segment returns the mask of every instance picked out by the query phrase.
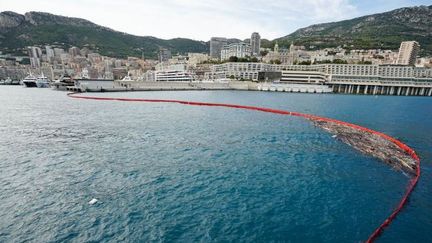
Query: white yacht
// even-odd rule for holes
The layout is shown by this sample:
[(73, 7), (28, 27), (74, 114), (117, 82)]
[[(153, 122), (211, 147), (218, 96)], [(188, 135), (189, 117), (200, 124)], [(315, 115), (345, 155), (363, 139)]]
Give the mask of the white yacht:
[(37, 87), (37, 83), (36, 85), (37, 78), (31, 73), (29, 75), (25, 77), (22, 81), (22, 84), (26, 87)]
[(68, 87), (73, 87), (74, 85), (74, 81), (71, 76), (66, 73), (65, 73), (58, 79), (53, 82), (51, 86), (52, 86), (53, 89), (57, 90), (66, 91)]
[(40, 76), (37, 77), (36, 84), (38, 88), (46, 88), (50, 87), (50, 83), (48, 79), (43, 73), (43, 71)]
[(31, 72), (29, 75), (22, 80), (22, 84), (23, 83), (25, 87), (31, 87), (46, 88), (50, 86), (50, 84), (48, 79), (42, 72), (40, 76), (35, 77)]

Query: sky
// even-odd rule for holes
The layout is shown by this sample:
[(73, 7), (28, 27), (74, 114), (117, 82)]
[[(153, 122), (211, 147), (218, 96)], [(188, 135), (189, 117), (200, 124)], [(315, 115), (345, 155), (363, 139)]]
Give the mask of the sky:
[(383, 12), (402, 7), (424, 5), (432, 5), (431, 0), (288, 0), (137, 0), (4, 0), (0, 0), (0, 11), (12, 11), (23, 14), (30, 11), (39, 11), (72, 17), (84, 18), (100, 25), (131, 34), (143, 36), (153, 36), (166, 39), (180, 37), (206, 41), (214, 36), (244, 39), (249, 38), (252, 32), (259, 32), (262, 38), (273, 39), (287, 35), (300, 28), (315, 24), (343, 20), (370, 14)]

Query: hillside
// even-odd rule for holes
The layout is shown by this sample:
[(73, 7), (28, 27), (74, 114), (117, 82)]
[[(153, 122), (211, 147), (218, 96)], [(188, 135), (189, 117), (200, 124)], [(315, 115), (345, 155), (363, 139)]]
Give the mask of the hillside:
[[(23, 15), (7, 11), (0, 13), (0, 51), (11, 53), (21, 53), (26, 46), (33, 45), (57, 45), (65, 48), (76, 46), (81, 48), (86, 46), (104, 55), (116, 57), (139, 56), (143, 54), (148, 58), (156, 58), (159, 48), (168, 48), (174, 53), (201, 52), (208, 52), (210, 43), (182, 38), (178, 38), (167, 40), (149, 36), (136, 36), (110, 29), (83, 19), (67, 17), (39, 12), (29, 12)], [(272, 47), (277, 41), (282, 46), (288, 47), (292, 42), (299, 45), (304, 45), (310, 49), (341, 46), (350, 49), (367, 49), (371, 48), (392, 49), (398, 49), (401, 41), (410, 40), (417, 40), (421, 45), (420, 55), (432, 55), (432, 6), (426, 6), (403, 8), (383, 13), (370, 15), (343, 21), (313, 25), (296, 31), (291, 34), (272, 41), (262, 40), (262, 47)], [(230, 39), (230, 43), (240, 41), (236, 39)]]
[(209, 48), (206, 42), (192, 40), (190, 39), (178, 38), (166, 40), (148, 36), (136, 36), (116, 31), (93, 23), (83, 19), (60, 16), (47, 13), (37, 12), (29, 12), (23, 15), (12, 12), (0, 12), (0, 51), (17, 53), (23, 48), (30, 45), (59, 45), (67, 48), (71, 46), (83, 47), (86, 46), (104, 55), (117, 57), (136, 56), (141, 56), (143, 52), (146, 57), (156, 58), (159, 48), (168, 48), (174, 53), (199, 52), (207, 52)]
[(287, 36), (274, 40), (273, 44), (276, 40), (281, 46), (287, 46), (292, 42), (303, 45), (307, 47), (314, 46), (317, 48), (326, 47), (333, 47), (346, 44), (346, 47), (354, 49), (369, 48), (394, 49), (398, 49), (401, 41), (410, 40), (415, 40), (419, 42), (421, 46), (421, 54), (432, 54), (432, 5), (430, 6), (411, 7), (398, 9), (383, 13), (370, 15), (343, 21), (313, 25), (305, 28), (300, 29)]

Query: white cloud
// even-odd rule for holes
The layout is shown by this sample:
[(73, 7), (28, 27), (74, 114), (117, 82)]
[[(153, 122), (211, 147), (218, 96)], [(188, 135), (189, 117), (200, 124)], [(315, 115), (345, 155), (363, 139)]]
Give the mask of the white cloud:
[(16, 1), (6, 1), (2, 3), (2, 9), (16, 11), (22, 13), (33, 10), (49, 12), (56, 14), (85, 18), (98, 24), (129, 33), (139, 35), (150, 35), (162, 38), (184, 37), (203, 40), (207, 40), (212, 36), (218, 36), (235, 37), (243, 39), (249, 37), (251, 32), (257, 31), (265, 38), (273, 39), (290, 33), (298, 28), (317, 23), (340, 20), (352, 17), (358, 14), (356, 7), (347, 0), (249, 0), (161, 0), (157, 1), (151, 0), (131, 0), (127, 1), (105, 0), (78, 0), (74, 1), (60, 0)]

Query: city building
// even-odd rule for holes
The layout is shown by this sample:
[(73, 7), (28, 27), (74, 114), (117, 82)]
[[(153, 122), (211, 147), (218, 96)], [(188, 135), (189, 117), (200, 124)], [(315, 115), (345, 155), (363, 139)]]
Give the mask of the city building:
[(214, 65), (210, 67), (210, 72), (205, 75), (206, 79), (216, 80), (221, 79), (228, 79), (226, 78), (235, 79), (254, 80), (258, 80), (258, 74), (259, 72), (268, 70), (268, 64), (260, 63), (256, 63), (230, 62), (228, 63)]
[(227, 39), (222, 37), (212, 37), (210, 41), (210, 57), (216, 59), (221, 59), (221, 51), (223, 47), (227, 44)]
[(260, 54), (260, 47), (261, 38), (259, 34), (260, 33), (255, 32), (253, 33), (252, 33), (250, 41), (251, 53), (252, 56), (259, 56)]
[(42, 56), (42, 52), (41, 48), (33, 46), (27, 48), (28, 50), (30, 62), (31, 67), (34, 68), (39, 68), (41, 65), (40, 59)]
[(270, 63), (291, 64), (289, 65), (293, 64), (294, 60), (294, 54), (290, 53), (289, 50), (285, 49), (280, 49), (278, 43), (276, 43), (273, 51), (269, 51), (262, 59), (263, 62)]
[(167, 61), (172, 57), (171, 52), (171, 51), (165, 48), (160, 48), (159, 50), (159, 54), (158, 56), (159, 62), (163, 62)]
[(205, 76), (210, 79), (221, 79), (232, 78), (258, 81), (259, 72), (282, 72), (282, 77), (280, 81), (287, 82), (301, 82), (305, 81), (319, 83), (333, 83), (337, 84), (342, 83), (360, 83), (364, 84), (373, 83), (402, 85), (411, 84), (416, 84), (429, 83), (432, 85), (432, 68), (421, 68), (410, 66), (374, 65), (344, 64), (329, 64), (307, 65), (293, 65), (257, 63), (252, 63), (230, 62), (211, 66), (210, 72)]
[(227, 45), (224, 46), (221, 51), (221, 60), (227, 60), (231, 57), (234, 57), (243, 58), (247, 56), (250, 56), (251, 52), (251, 48), (250, 45), (243, 42), (238, 42), (240, 43), (234, 43)]
[(60, 55), (64, 53), (64, 50), (61, 48), (55, 48), (53, 49), (55, 57), (60, 57)]
[(174, 81), (189, 82), (194, 80), (193, 76), (194, 75), (189, 72), (188, 72), (186, 64), (175, 64), (171, 65), (158, 65), (156, 68), (155, 77), (155, 81)]
[(412, 66), (415, 65), (418, 52), (420, 48), (420, 46), (418, 42), (414, 41), (406, 41), (401, 43), (397, 59), (396, 64), (401, 65), (408, 65)]
[(54, 54), (54, 50), (49, 46), (45, 46), (46, 53), (47, 59), (48, 62), (51, 63), (53, 62), (55, 56)]
[(77, 56), (81, 55), (80, 50), (78, 47), (71, 47), (70, 49), (69, 47), (69, 52), (70, 56), (74, 57)]
[(188, 53), (188, 58), (187, 62), (189, 66), (191, 66), (195, 67), (199, 64), (209, 60), (209, 55), (201, 53)]
[(149, 70), (145, 72), (142, 76), (137, 79), (140, 81), (151, 82), (155, 81), (155, 71)]
[(320, 71), (315, 71), (293, 70), (282, 70), (281, 73), (281, 77), (279, 82), (285, 83), (306, 84), (323, 84), (327, 82), (328, 80), (328, 74), (325, 73)]

